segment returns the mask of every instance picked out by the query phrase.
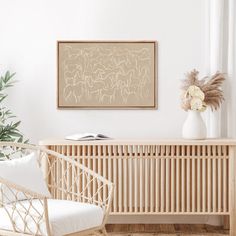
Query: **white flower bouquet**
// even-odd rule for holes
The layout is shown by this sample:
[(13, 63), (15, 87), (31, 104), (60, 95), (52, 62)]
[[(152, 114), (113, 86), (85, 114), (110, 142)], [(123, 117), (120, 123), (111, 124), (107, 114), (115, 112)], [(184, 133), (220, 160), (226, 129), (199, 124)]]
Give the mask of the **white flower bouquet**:
[(181, 97), (182, 103), (182, 108), (186, 111), (190, 110), (204, 112), (208, 105), (212, 110), (217, 110), (220, 106), (224, 99), (223, 92), (221, 88), (222, 84), (225, 79), (224, 74), (218, 72), (211, 77), (204, 77), (203, 79), (199, 79), (198, 76), (199, 72), (195, 70), (194, 70), (189, 73), (187, 73), (186, 78), (183, 82), (182, 88), (183, 92)]

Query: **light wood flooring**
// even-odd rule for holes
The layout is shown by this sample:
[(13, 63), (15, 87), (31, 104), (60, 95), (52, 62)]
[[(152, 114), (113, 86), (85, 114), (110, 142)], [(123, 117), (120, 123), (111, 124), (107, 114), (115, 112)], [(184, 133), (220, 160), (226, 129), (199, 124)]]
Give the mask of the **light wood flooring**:
[(204, 225), (196, 224), (198, 225), (190, 224), (174, 224), (176, 225), (170, 224), (107, 224), (106, 227), (109, 236), (165, 236), (169, 235), (176, 236), (180, 236), (184, 235), (185, 236), (189, 235), (210, 236), (222, 236), (229, 235), (229, 231), (217, 226)]

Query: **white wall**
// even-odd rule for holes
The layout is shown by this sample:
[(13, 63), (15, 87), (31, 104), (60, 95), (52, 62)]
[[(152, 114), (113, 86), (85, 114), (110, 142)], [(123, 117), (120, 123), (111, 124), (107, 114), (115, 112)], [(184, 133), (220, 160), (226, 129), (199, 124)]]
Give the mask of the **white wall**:
[[(124, 138), (138, 137), (143, 138), (176, 137), (181, 136), (181, 127), (186, 115), (180, 108), (179, 101), (179, 89), (180, 81), (186, 71), (196, 68), (202, 71), (204, 60), (204, 30), (203, 26), (204, 0), (72, 0), (42, 0), (38, 1), (26, 0), (0, 0), (0, 73), (5, 69), (17, 72), (18, 84), (10, 90), (9, 100), (8, 104), (22, 121), (22, 129), (32, 142), (36, 142), (40, 139), (51, 137), (63, 137), (64, 135), (80, 131), (93, 131), (105, 133), (113, 137)], [(158, 40), (158, 110), (58, 110), (56, 106), (56, 40), (144, 40)]]
[[(181, 136), (181, 127), (186, 115), (180, 108), (179, 95), (180, 80), (186, 72), (194, 68), (203, 71), (204, 65), (204, 0), (69, 0), (41, 0), (37, 1), (27, 0), (0, 0), (0, 73), (7, 69), (17, 72), (16, 78), (20, 81), (10, 91), (8, 105), (22, 121), (22, 130), (31, 141), (36, 143), (38, 140), (50, 137), (62, 137), (67, 134), (76, 132), (90, 131), (101, 132), (117, 138), (172, 138)], [(56, 104), (56, 40), (158, 40), (158, 110), (58, 110)], [(207, 217), (193, 218), (198, 222), (206, 222)], [(154, 218), (149, 217), (146, 222), (153, 222)], [(188, 218), (178, 218), (177, 221), (188, 220)], [(143, 218), (139, 218), (139, 222), (143, 222)]]

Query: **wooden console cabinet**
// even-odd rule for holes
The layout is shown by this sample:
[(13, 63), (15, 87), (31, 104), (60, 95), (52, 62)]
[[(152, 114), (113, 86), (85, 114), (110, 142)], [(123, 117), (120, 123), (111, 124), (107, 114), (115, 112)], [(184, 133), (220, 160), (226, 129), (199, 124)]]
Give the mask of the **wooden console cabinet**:
[[(102, 175), (112, 181), (115, 185), (115, 193), (111, 211), (111, 215), (213, 215), (230, 216), (230, 236), (236, 236), (236, 140), (226, 139), (217, 139), (197, 141), (178, 139), (180, 140), (115, 140), (82, 142), (61, 140), (43, 140), (39, 144), (56, 151), (72, 158)], [(101, 197), (105, 198), (107, 193), (104, 191)]]

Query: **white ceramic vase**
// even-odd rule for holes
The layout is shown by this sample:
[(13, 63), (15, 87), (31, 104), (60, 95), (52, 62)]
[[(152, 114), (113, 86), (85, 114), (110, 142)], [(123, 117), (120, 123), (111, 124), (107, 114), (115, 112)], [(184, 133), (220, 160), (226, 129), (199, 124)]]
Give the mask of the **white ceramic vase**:
[(184, 139), (205, 139), (206, 137), (206, 126), (199, 111), (194, 111), (190, 110), (189, 109), (187, 118), (183, 126), (182, 131), (182, 135)]

